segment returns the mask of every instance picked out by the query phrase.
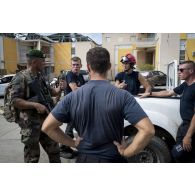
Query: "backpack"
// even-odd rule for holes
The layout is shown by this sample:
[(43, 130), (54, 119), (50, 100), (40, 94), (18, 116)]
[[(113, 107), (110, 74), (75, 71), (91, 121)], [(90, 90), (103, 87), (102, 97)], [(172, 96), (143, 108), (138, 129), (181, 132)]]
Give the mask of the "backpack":
[[(13, 78), (6, 88), (5, 90), (4, 101), (4, 111), (3, 115), (5, 119), (9, 122), (13, 122), (18, 123), (19, 121), (19, 110), (13, 106), (12, 99), (12, 82), (14, 78), (13, 76)], [(24, 77), (25, 80), (25, 76), (22, 72), (22, 74)]]
[(11, 94), (12, 86), (11, 81), (6, 88), (5, 90), (4, 101), (4, 112), (3, 114), (5, 119), (9, 122), (16, 122), (17, 124), (19, 117), (18, 115), (19, 115), (18, 111), (13, 105), (11, 101)]

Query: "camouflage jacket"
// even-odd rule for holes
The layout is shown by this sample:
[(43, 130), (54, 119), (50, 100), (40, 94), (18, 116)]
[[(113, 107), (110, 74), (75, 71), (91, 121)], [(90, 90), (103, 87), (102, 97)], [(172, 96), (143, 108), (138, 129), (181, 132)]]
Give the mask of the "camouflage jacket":
[[(27, 101), (36, 102), (40, 103), (45, 105), (46, 102), (51, 102), (49, 103), (53, 104), (53, 100), (52, 100), (50, 92), (51, 92), (51, 87), (47, 86), (41, 73), (34, 75), (28, 69), (18, 73), (17, 74), (13, 79), (12, 84), (12, 102), (14, 102), (16, 98), (20, 98)], [(46, 117), (48, 115), (44, 114), (38, 114), (36, 109), (18, 109), (19, 111), (19, 121), (18, 123), (21, 127), (26, 128), (29, 124), (30, 123), (39, 123), (41, 124)], [(40, 90), (42, 92), (46, 100), (41, 102), (40, 101), (39, 94)]]

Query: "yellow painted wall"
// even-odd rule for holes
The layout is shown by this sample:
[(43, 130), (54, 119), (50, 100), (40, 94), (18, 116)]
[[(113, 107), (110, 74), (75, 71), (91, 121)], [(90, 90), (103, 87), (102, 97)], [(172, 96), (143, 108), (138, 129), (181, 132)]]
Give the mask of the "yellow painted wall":
[(54, 46), (54, 65), (55, 69), (54, 73), (57, 77), (59, 75), (61, 70), (70, 70), (71, 68), (71, 43), (67, 42), (69, 43), (55, 43)]
[(155, 55), (155, 69), (160, 70), (159, 57), (159, 53), (160, 47), (159, 43), (156, 44)]
[(189, 60), (188, 59), (189, 56), (189, 59), (195, 61), (195, 57), (192, 56), (192, 52), (195, 52), (195, 39), (190, 39), (186, 40), (186, 49), (185, 60)]
[(17, 50), (16, 41), (15, 39), (7, 38), (3, 38), (3, 43), (4, 53), (5, 69), (7, 70), (7, 74), (15, 73), (17, 68)]
[(122, 72), (123, 70), (122, 63), (120, 62), (121, 58), (121, 56), (124, 56), (128, 53), (132, 53), (132, 47), (128, 47), (130, 48), (119, 48), (118, 51), (118, 72)]
[(187, 37), (186, 33), (180, 33), (180, 39), (187, 39)]

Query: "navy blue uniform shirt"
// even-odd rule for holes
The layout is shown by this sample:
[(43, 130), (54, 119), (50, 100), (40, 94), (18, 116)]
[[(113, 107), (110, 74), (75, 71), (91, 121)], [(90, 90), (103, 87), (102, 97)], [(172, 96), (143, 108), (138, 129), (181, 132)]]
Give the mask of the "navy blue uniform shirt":
[(80, 74), (76, 74), (71, 71), (69, 71), (66, 76), (66, 80), (68, 85), (67, 86), (65, 90), (66, 94), (70, 93), (72, 90), (69, 85), (71, 83), (76, 83), (77, 87), (79, 87), (85, 84), (85, 81), (82, 75)]
[(121, 72), (116, 75), (115, 80), (115, 81), (118, 80), (121, 84), (121, 82), (125, 82), (127, 85), (128, 86), (124, 89), (126, 90), (132, 94), (133, 95), (137, 95), (139, 93), (140, 83), (138, 79), (139, 72), (133, 71), (133, 72), (129, 74), (128, 72)]
[(58, 121), (65, 123), (72, 122), (80, 137), (84, 138), (83, 139), (77, 148), (80, 153), (98, 155), (102, 158), (112, 159), (116, 159), (121, 157), (118, 152), (117, 148), (113, 143), (114, 140), (120, 142), (121, 142), (123, 134), (124, 119), (128, 120), (131, 124), (135, 124), (147, 116), (135, 99), (130, 93), (124, 90), (119, 89), (111, 84), (107, 81), (103, 80), (90, 80), (89, 82), (82, 86), (77, 90), (70, 93), (64, 97), (60, 103), (53, 109), (52, 114)]
[(188, 121), (190, 122), (195, 112), (195, 83), (192, 84), (188, 86), (186, 82), (184, 82), (179, 86), (173, 89), (175, 93), (181, 95), (180, 106), (180, 114), (183, 121)]

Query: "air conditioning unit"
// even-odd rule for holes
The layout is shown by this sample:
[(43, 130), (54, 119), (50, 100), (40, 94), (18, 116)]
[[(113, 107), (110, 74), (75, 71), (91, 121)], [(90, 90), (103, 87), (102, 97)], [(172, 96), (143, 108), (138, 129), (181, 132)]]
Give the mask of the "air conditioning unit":
[(195, 57), (195, 51), (193, 51), (192, 54), (193, 57)]

